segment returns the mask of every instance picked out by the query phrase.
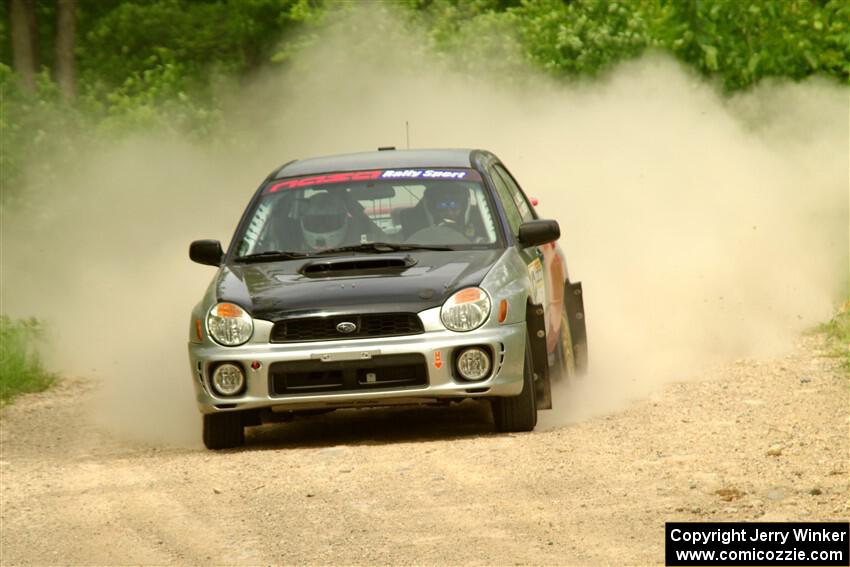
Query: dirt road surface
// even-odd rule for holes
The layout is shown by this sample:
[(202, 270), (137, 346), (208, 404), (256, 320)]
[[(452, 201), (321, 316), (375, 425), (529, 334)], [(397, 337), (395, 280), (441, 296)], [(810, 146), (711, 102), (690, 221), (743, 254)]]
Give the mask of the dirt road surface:
[(805, 337), (788, 357), (765, 361), (739, 361), (696, 381), (672, 384), (621, 411), (573, 424), (527, 434), (493, 434), (486, 408), (473, 402), (446, 409), (348, 411), (288, 424), (266, 425), (250, 434), (246, 449), (216, 453), (198, 449), (159, 448), (121, 441), (91, 424), (80, 409), (93, 390), (84, 379), (68, 380), (51, 392), (23, 397), (2, 411), (0, 562), (4, 565), (78, 565), (455, 564), (536, 565), (663, 564), (664, 521), (781, 520), (847, 520), (850, 515), (848, 465), (849, 387), (835, 360), (821, 356), (821, 338)]

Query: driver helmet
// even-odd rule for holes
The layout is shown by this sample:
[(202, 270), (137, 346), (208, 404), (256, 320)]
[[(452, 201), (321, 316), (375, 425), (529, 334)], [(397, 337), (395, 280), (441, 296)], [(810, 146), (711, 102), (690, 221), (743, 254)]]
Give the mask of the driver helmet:
[(311, 250), (321, 250), (340, 246), (345, 238), (349, 225), (350, 217), (344, 201), (343, 195), (336, 195), (329, 192), (322, 192), (314, 195), (307, 199), (300, 218), (300, 224), (305, 244)]
[(429, 187), (424, 194), (426, 204), (435, 224), (439, 225), (444, 223), (462, 225), (467, 222), (470, 208), (469, 190), (465, 187), (454, 185), (439, 185)]

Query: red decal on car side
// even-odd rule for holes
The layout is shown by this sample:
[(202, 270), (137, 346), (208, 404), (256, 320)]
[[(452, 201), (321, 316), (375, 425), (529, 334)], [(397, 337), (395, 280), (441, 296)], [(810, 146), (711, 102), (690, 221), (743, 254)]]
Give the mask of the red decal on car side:
[(435, 368), (439, 369), (443, 366), (442, 365), (441, 351), (435, 351), (434, 354), (434, 364)]

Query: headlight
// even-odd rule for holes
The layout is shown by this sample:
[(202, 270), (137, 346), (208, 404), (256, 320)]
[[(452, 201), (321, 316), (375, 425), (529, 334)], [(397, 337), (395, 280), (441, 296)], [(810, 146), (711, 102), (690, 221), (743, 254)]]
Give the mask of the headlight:
[(476, 287), (471, 287), (460, 290), (450, 297), (443, 305), (441, 309), (441, 320), (448, 329), (461, 332), (470, 331), (480, 327), (487, 319), (490, 313), (491, 306), (489, 297), (484, 290)]
[(214, 340), (223, 346), (237, 346), (249, 341), (253, 331), (253, 324), (251, 316), (239, 306), (231, 303), (218, 303), (210, 309), (207, 319), (207, 329)]

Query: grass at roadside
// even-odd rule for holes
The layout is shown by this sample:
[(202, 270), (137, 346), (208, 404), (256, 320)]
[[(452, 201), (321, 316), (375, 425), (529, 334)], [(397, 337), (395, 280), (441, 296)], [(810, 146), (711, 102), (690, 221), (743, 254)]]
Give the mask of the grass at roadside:
[(841, 358), (845, 370), (850, 371), (850, 301), (847, 301), (841, 308), (835, 316), (828, 322), (819, 325), (818, 330), (825, 333), (828, 338), (830, 351), (828, 355)]
[(0, 405), (6, 404), (17, 394), (43, 391), (55, 381), (55, 376), (44, 369), (38, 350), (43, 337), (43, 332), (39, 321), (33, 318), (27, 319), (12, 319), (4, 315), (0, 315)]

